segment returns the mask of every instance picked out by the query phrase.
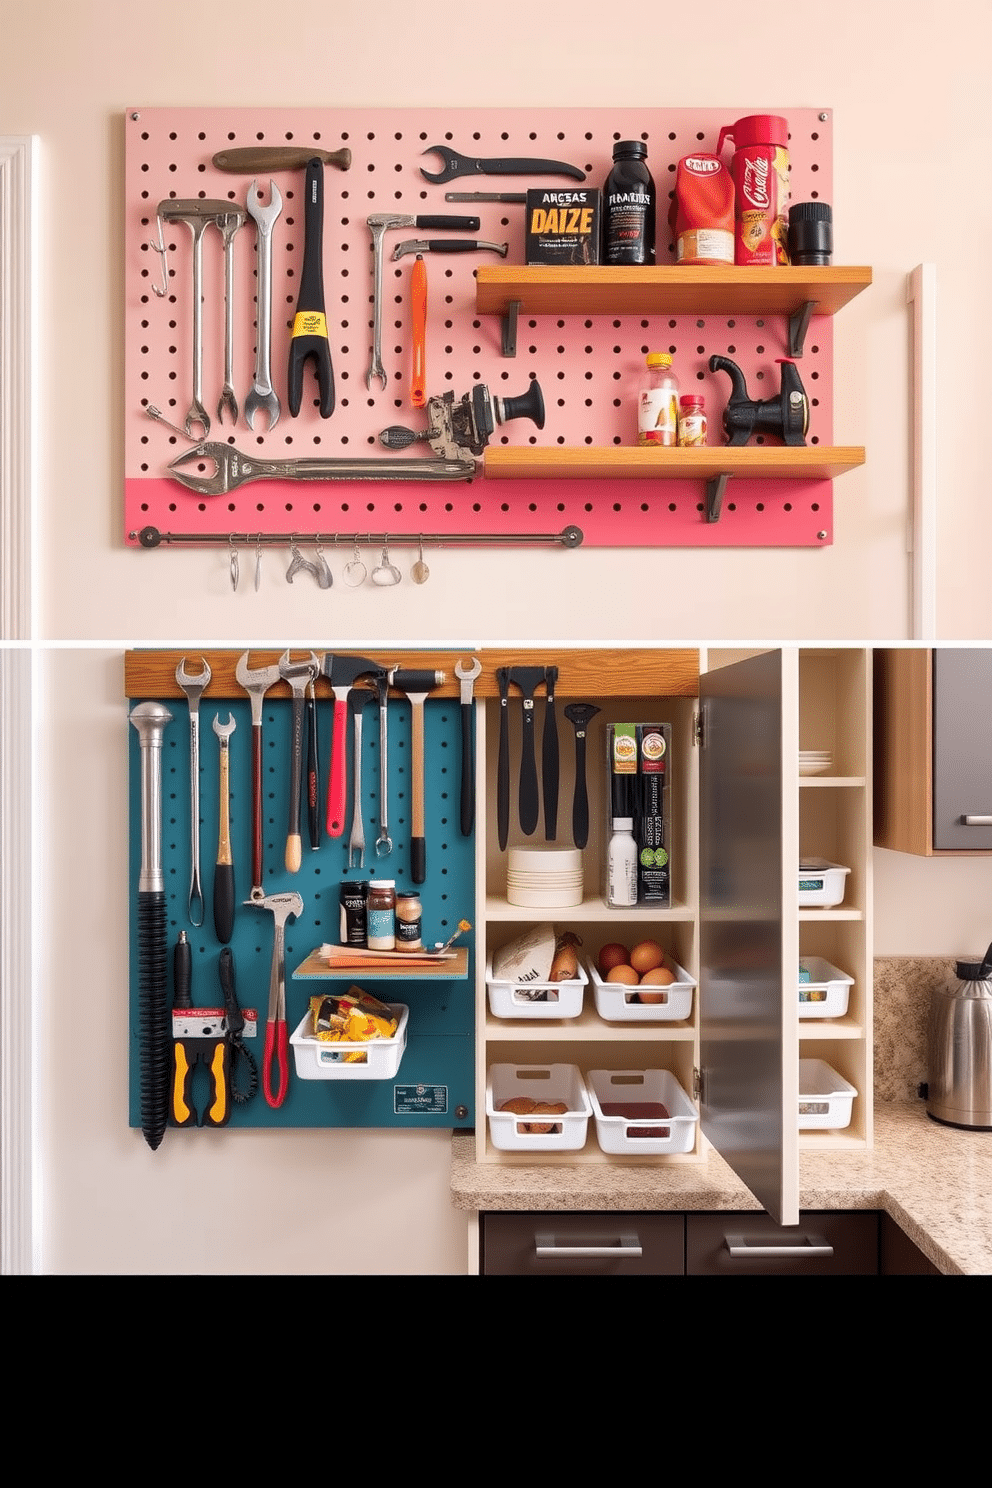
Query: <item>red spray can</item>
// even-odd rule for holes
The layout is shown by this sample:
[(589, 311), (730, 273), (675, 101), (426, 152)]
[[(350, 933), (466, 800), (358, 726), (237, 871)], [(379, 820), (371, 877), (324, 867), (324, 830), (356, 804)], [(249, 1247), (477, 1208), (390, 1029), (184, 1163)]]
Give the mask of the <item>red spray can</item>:
[(725, 139), (733, 140), (735, 147), (732, 169), (736, 200), (735, 211), (735, 264), (739, 266), (773, 266), (789, 264), (787, 206), (789, 194), (788, 124), (785, 118), (772, 115), (754, 115), (745, 117), (720, 131), (717, 155), (722, 152)]

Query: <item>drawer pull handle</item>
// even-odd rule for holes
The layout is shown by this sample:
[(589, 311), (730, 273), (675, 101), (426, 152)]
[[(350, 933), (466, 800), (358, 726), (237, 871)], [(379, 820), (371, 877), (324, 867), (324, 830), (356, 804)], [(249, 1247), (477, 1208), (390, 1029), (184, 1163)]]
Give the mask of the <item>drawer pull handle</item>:
[(599, 1244), (575, 1245), (558, 1242), (555, 1236), (549, 1233), (537, 1233), (535, 1254), (538, 1259), (585, 1258), (634, 1259), (643, 1257), (643, 1249), (635, 1232), (620, 1234), (615, 1241), (605, 1241)]
[(749, 1241), (741, 1234), (727, 1234), (725, 1238), (725, 1244), (731, 1256), (738, 1258), (770, 1257), (776, 1258), (817, 1257), (829, 1257), (834, 1255), (833, 1245), (828, 1244), (821, 1236), (812, 1235), (801, 1243), (788, 1245), (780, 1245)]
[(992, 825), (992, 815), (963, 815), (961, 820), (964, 825), (987, 826)]

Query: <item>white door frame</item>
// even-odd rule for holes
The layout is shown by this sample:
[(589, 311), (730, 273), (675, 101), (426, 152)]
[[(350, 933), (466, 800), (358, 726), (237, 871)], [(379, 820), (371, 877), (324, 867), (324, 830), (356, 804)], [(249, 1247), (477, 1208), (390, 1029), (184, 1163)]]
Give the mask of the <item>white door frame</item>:
[(32, 914), (32, 835), (35, 629), (33, 567), (33, 531), (38, 502), (35, 380), (37, 364), (38, 139), (32, 136), (0, 137), (0, 1272), (6, 1276), (38, 1270), (36, 1211), (39, 1190), (35, 1178)]

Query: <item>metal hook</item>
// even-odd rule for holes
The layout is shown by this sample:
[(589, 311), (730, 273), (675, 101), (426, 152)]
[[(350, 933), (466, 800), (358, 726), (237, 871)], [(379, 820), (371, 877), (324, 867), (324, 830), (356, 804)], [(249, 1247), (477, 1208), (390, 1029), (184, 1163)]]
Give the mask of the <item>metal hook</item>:
[(162, 220), (159, 215), (156, 220), (158, 231), (158, 242), (150, 241), (147, 246), (160, 255), (162, 274), (163, 288), (159, 288), (154, 283), (150, 284), (153, 291), (158, 297), (166, 297), (168, 293), (168, 279), (167, 256), (168, 250), (163, 240), (162, 229)]
[(229, 535), (230, 555), (230, 575), (233, 592), (237, 591), (239, 580), (239, 555), (234, 543), (234, 534)]
[(256, 559), (254, 579), (254, 585), (255, 593), (259, 591), (261, 579), (262, 545), (261, 541), (262, 535), (261, 530), (257, 536), (256, 547)]
[(379, 565), (373, 570), (371, 575), (373, 583), (380, 586), (394, 586), (400, 582), (402, 577), (398, 568), (390, 562), (388, 548), (388, 534), (384, 534), (384, 541)]
[(318, 541), (316, 545), (316, 562), (314, 566), (314, 573), (319, 586), (323, 589), (330, 588), (333, 584), (333, 575), (324, 557), (322, 544)]
[(360, 558), (359, 546), (356, 534), (353, 559), (345, 566), (344, 575), (346, 582), (352, 586), (357, 586), (363, 583), (367, 575), (366, 567)]

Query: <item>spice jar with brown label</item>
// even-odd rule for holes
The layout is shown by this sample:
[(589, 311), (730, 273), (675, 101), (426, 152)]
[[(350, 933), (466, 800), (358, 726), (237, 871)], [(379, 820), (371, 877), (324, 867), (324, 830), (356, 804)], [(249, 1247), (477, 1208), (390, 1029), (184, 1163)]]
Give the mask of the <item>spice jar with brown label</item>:
[(370, 885), (367, 903), (367, 945), (370, 950), (394, 950), (396, 943), (395, 925), (396, 909), (395, 880), (373, 880)]

